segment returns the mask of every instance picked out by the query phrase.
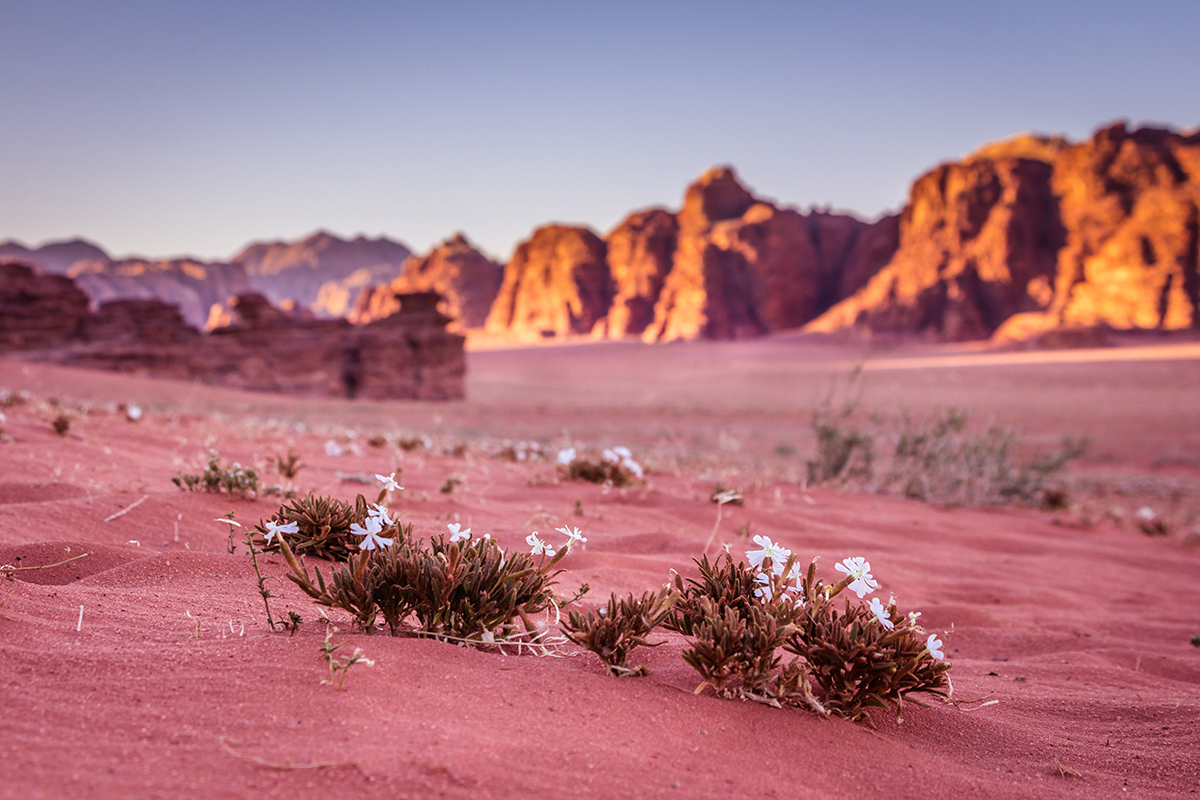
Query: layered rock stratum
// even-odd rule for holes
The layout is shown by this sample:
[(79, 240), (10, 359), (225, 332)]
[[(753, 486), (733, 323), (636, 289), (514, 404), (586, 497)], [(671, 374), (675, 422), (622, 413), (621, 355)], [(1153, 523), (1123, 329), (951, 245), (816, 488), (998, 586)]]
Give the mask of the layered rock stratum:
[(1200, 327), (1200, 264), (1198, 260), (1200, 185), (1200, 133), (1183, 134), (1156, 128), (1129, 129), (1120, 123), (1099, 130), (1090, 140), (1074, 144), (1060, 137), (1023, 136), (988, 146), (958, 162), (941, 165), (916, 181), (900, 220), (900, 245), (894, 256), (865, 287), (808, 325), (806, 330), (826, 332), (857, 328), (874, 333), (915, 333), (942, 340), (994, 338), (1002, 342), (1061, 329), (1096, 328), (1173, 330)]

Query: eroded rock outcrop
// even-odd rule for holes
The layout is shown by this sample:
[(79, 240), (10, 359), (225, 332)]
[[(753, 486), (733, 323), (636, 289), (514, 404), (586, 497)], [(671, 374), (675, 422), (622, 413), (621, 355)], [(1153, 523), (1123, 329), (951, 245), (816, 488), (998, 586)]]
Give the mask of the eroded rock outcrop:
[(225, 304), (229, 319), (206, 336), (187, 324), (177, 307), (157, 300), (115, 300), (89, 312), (89, 298), (67, 277), (36, 274), (30, 266), (0, 262), (0, 353), (22, 353), (22, 357), (70, 365), (198, 381), (231, 387), (315, 396), (439, 400), (464, 397), (464, 337), (446, 331), (447, 318), (436, 310), (441, 298), (435, 293), (409, 293), (395, 298), (400, 310), (386, 318), (361, 327), (344, 320), (297, 319), (254, 292), (239, 295)]
[(552, 225), (537, 229), (531, 238), (518, 246), (511, 261), (506, 266), (502, 283), (484, 326), (488, 332), (524, 339), (547, 338), (590, 333), (607, 315), (612, 304), (613, 282), (606, 259), (607, 246), (596, 234), (586, 228)]
[(38, 274), (30, 265), (12, 262), (0, 262), (0, 352), (7, 351), (36, 349), (59, 346), (80, 338), (84, 321), (89, 313), (89, 297), (69, 279), (55, 275)]
[(500, 287), (505, 266), (492, 260), (473, 246), (461, 232), (436, 247), (423, 257), (412, 256), (404, 263), (400, 277), (381, 287), (370, 287), (362, 291), (346, 317), (355, 324), (364, 324), (381, 319), (399, 310), (396, 294), (436, 291), (443, 299), (439, 311), (451, 319), (449, 329), (459, 331), (483, 327)]
[(678, 214), (679, 234), (672, 266), (654, 308), (654, 319), (642, 335), (648, 341), (694, 338), (737, 338), (797, 327), (808, 321), (853, 290), (883, 265), (894, 251), (893, 223), (888, 217), (873, 226), (849, 215), (814, 212), (807, 215), (757, 199), (741, 185), (731, 168), (717, 168), (707, 172), (687, 190), (683, 208)]
[(608, 263), (614, 286), (614, 295), (607, 317), (607, 335), (611, 338), (620, 338), (627, 335), (640, 335), (654, 320), (654, 308), (666, 277), (671, 269), (678, 240), (679, 225), (674, 214), (662, 209), (650, 209), (629, 215), (606, 238)]
[(891, 217), (872, 225), (849, 215), (814, 212), (806, 215), (756, 198), (727, 166), (709, 170), (687, 189), (682, 209), (676, 214), (657, 208), (631, 214), (601, 241), (590, 230), (560, 226), (545, 227), (520, 246), (506, 269), (505, 279), (488, 319), (487, 332), (526, 340), (582, 334), (614, 338), (637, 335), (648, 341), (756, 336), (801, 325), (857, 289), (887, 261), (895, 250), (897, 225)]
[(892, 260), (864, 288), (809, 325), (808, 330), (831, 331), (857, 327), (873, 332), (918, 333), (944, 340), (980, 339), (993, 335), (1003, 341), (1038, 336), (1057, 328), (1074, 329), (1105, 325), (1118, 329), (1180, 329), (1199, 325), (1200, 271), (1197, 255), (1200, 194), (1200, 136), (1148, 128), (1131, 132), (1122, 123), (1099, 130), (1091, 140), (1073, 145), (1060, 138), (1024, 136), (985, 147), (962, 162), (942, 165), (916, 181), (900, 221), (900, 246)]

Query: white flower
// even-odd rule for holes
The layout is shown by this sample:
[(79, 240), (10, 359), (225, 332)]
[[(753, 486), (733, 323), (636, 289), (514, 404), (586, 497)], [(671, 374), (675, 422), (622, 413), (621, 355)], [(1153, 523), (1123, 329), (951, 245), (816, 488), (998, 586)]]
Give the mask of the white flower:
[(526, 543), (532, 547), (532, 554), (537, 555), (543, 555), (551, 557), (555, 556), (555, 551), (547, 544), (540, 539), (536, 531), (526, 537)]
[(576, 452), (575, 448), (565, 448), (567, 449), (560, 450), (557, 456), (558, 463), (565, 466), (569, 465), (576, 457)]
[(894, 624), (891, 620), (887, 610), (878, 597), (872, 599), (869, 607), (877, 620), (886, 628), (890, 630), (894, 629)]
[(782, 574), (785, 563), (791, 555), (791, 551), (772, 542), (768, 536), (755, 535), (752, 540), (764, 549), (746, 552), (747, 559), (752, 566), (761, 568), (764, 560), (770, 558), (775, 575)]
[(1137, 510), (1136, 515), (1139, 519), (1145, 522), (1152, 522), (1155, 520), (1156, 516), (1155, 512), (1149, 506), (1143, 506)]
[(388, 515), (388, 510), (384, 505), (373, 503), (369, 505), (368, 516), (369, 517), (378, 519), (383, 525), (389, 526), (396, 523)]
[(847, 587), (861, 598), (877, 589), (879, 585), (870, 574), (870, 564), (862, 557), (852, 557), (846, 559), (841, 563), (835, 565), (835, 569), (854, 579)]
[(602, 460), (613, 463), (619, 462), (621, 459), (612, 449), (605, 449), (602, 453)]
[(765, 573), (760, 572), (755, 576), (755, 582), (761, 585), (754, 590), (754, 594), (766, 603), (773, 599), (773, 579)]
[(916, 620), (921, 616), (921, 612), (909, 612), (908, 617), (909, 625), (914, 627), (917, 625)]
[(934, 634), (930, 634), (927, 640), (926, 649), (934, 659), (941, 660), (945, 657), (941, 649), (945, 644)]
[(621, 446), (617, 446), (612, 448), (612, 452), (623, 459), (631, 458), (631, 452), (628, 448)]
[(265, 541), (269, 543), (276, 533), (290, 534), (294, 534), (298, 533), (298, 522), (293, 522), (281, 525), (269, 520), (265, 525), (268, 532), (265, 536)]
[(787, 576), (787, 580), (794, 581), (793, 585), (788, 586), (784, 588), (785, 593), (793, 593), (791, 596), (794, 603), (803, 606), (805, 603), (803, 581), (803, 574), (799, 564), (794, 564)]
[(143, 414), (142, 410), (137, 405), (132, 405), (127, 408), (126, 415), (128, 420), (136, 422), (142, 418)]
[(635, 461), (628, 457), (624, 457), (621, 461), (621, 465), (630, 472), (639, 478), (643, 478), (643, 471), (641, 466)]
[(451, 535), (450, 542), (456, 542), (470, 539), (471, 529), (461, 530), (461, 526), (458, 522), (446, 525)]
[(569, 538), (565, 546), (569, 549), (576, 543), (586, 543), (587, 540), (579, 529), (565, 526), (554, 530), (563, 534)]
[(403, 490), (404, 487), (400, 486), (395, 480), (395, 472), (394, 472), (387, 476), (376, 474), (375, 477), (378, 481), (382, 483), (384, 488), (388, 491), (396, 491)]
[(360, 550), (375, 550), (377, 545), (381, 547), (390, 547), (393, 543), (393, 539), (377, 536), (382, 530), (382, 525), (379, 519), (375, 517), (367, 517), (365, 527), (355, 523), (351, 525), (351, 531), (354, 535), (367, 537), (359, 544)]
[(336, 457), (343, 455), (343, 449), (336, 440), (330, 439), (325, 442), (324, 449), (327, 456)]

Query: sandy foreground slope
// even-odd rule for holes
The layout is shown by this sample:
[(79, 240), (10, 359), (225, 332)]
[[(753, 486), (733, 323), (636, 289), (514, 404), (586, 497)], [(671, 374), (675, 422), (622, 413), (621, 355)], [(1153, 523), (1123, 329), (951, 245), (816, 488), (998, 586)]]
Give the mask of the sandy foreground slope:
[[(944, 351), (875, 354), (863, 388), (864, 406), (918, 412), (955, 405), (1019, 429), (1034, 448), (1071, 433), (1091, 436), (1090, 452), (1073, 474), (1090, 481), (1089, 510), (959, 509), (799, 484), (812, 406), (863, 353), (778, 340), (655, 347), (604, 345), (471, 353), (468, 401), (450, 404), (356, 403), (259, 395), (0, 360), (0, 387), (31, 392), (30, 402), (4, 409), (8, 440), (0, 445), (0, 563), (35, 567), (90, 552), (86, 559), (0, 581), (0, 797), (897, 797), (1192, 797), (1200, 786), (1200, 647), (1200, 550), (1189, 537), (1200, 452), (1200, 361), (1183, 349), (1131, 361), (937, 364)], [(328, 628), (297, 590), (281, 581), (275, 609), (298, 611), (306, 621), (295, 635), (268, 632), (244, 546), (229, 554), (226, 529), (211, 520), (229, 511), (248, 523), (273, 512), (277, 502), (180, 492), (169, 480), (215, 447), (224, 459), (265, 467), (292, 446), (305, 461), (295, 486), (348, 497), (364, 489), (353, 477), (400, 469), (406, 490), (392, 506), (425, 537), (456, 521), (518, 549), (529, 532), (569, 523), (584, 529), (588, 547), (567, 557), (559, 585), (564, 594), (589, 581), (594, 604), (611, 591), (645, 591), (688, 567), (713, 532), (717, 509), (707, 498), (716, 481), (744, 488), (745, 508), (724, 508), (714, 541), (744, 552), (746, 526), (820, 562), (827, 579), (837, 559), (865, 555), (883, 588), (947, 640), (956, 698), (999, 700), (992, 706), (909, 708), (902, 723), (881, 712), (870, 726), (693, 693), (699, 678), (680, 658), (682, 638), (637, 655), (652, 671), (644, 679), (610, 679), (592, 655), (566, 646), (557, 657), (512, 657), (425, 640), (359, 635), (337, 611), (333, 641), (362, 649), (376, 664), (352, 668), (341, 692), (319, 682), (328, 675), (317, 650)], [(505, 438), (591, 448), (625, 443), (650, 469), (645, 486), (621, 490), (559, 481), (550, 460), (514, 462), (493, 457)], [(1145, 502), (1172, 519), (1170, 535), (1151, 539), (1125, 521)], [(53, 433), (51, 397), (75, 415), (68, 436)], [(435, 450), (400, 451), (397, 438), (429, 436)], [(115, 404), (136, 402), (147, 414), (131, 424)], [(888, 358), (933, 360), (887, 370)], [(461, 457), (441, 452), (465, 442)], [(332, 439), (345, 454), (325, 454)]]

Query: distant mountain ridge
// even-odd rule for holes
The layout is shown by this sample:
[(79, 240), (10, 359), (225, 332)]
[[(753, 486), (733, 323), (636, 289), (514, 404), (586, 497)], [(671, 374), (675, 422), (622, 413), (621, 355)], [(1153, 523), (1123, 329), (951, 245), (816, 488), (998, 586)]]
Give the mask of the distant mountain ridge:
[(323, 316), (340, 317), (347, 315), (359, 290), (371, 285), (390, 282), (400, 275), (403, 264), (413, 254), (407, 246), (384, 237), (372, 239), (361, 236), (346, 241), (322, 230), (296, 242), (253, 242), (232, 258), (232, 262), (244, 268), (252, 286), (277, 305), (289, 298)]
[(25, 261), (51, 273), (73, 275), (94, 300), (154, 297), (179, 304), (189, 322), (201, 327), (213, 305), (250, 288), (278, 304), (290, 299), (324, 317), (345, 317), (361, 325), (396, 312), (395, 292), (436, 291), (456, 330), (479, 330), (498, 341), (528, 342), (568, 337), (639, 338), (649, 342), (699, 338), (730, 339), (791, 330), (913, 336), (942, 341), (1033, 339), (1060, 328), (1200, 329), (1200, 131), (1185, 133), (1149, 127), (1132, 130), (1120, 123), (1099, 129), (1088, 141), (1026, 134), (986, 145), (962, 159), (941, 164), (915, 180), (902, 213), (869, 222), (850, 214), (795, 210), (758, 197), (741, 183), (732, 167), (714, 167), (688, 186), (679, 211), (653, 207), (632, 213), (604, 236), (586, 226), (551, 224), (536, 228), (504, 265), (492, 261), (459, 233), (418, 258), (404, 244), (382, 237), (345, 240), (321, 231), (300, 240), (252, 243), (227, 262), (112, 260), (101, 248), (79, 239), (32, 249), (13, 241), (0, 243), (0, 260)]

